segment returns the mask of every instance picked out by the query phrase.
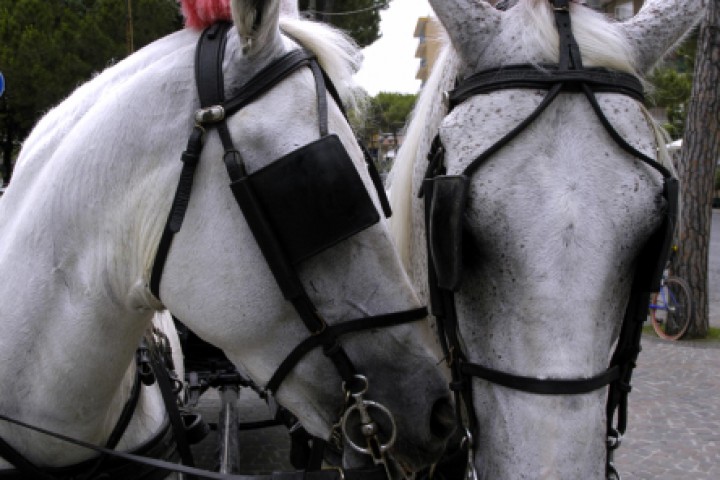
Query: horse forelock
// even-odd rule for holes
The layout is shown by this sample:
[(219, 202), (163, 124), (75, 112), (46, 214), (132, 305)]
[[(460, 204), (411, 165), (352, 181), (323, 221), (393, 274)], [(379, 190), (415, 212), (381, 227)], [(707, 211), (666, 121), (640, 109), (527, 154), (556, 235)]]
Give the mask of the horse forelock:
[[(505, 13), (499, 34), (485, 53), (491, 61), (493, 56), (497, 56), (497, 65), (488, 65), (483, 68), (498, 66), (503, 62), (526, 63), (556, 63), (558, 59), (558, 35), (551, 3), (546, 0), (519, 0), (517, 4)], [(573, 33), (580, 47), (584, 64), (588, 66), (604, 67), (637, 75), (632, 50), (618, 23), (609, 19), (605, 15), (585, 6), (572, 2), (571, 7), (571, 18)], [(508, 54), (509, 49), (519, 55), (520, 59)]]

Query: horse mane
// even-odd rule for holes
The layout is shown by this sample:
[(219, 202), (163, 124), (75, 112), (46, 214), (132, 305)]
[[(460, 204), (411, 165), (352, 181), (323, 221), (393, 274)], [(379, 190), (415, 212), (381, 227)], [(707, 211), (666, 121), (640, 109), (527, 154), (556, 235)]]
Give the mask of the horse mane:
[(283, 33), (316, 55), (320, 64), (332, 81), (345, 105), (350, 109), (355, 109), (361, 104), (366, 94), (355, 82), (353, 76), (359, 69), (362, 62), (362, 55), (356, 43), (347, 35), (336, 29), (318, 22), (288, 17), (280, 17), (280, 27)]
[[(389, 219), (390, 232), (406, 268), (410, 268), (410, 256), (412, 232), (412, 204), (417, 192), (413, 191), (413, 180), (416, 162), (424, 162), (446, 112), (443, 99), (444, 92), (451, 90), (462, 68), (458, 54), (446, 40), (446, 45), (436, 62), (432, 72), (421, 92), (408, 124), (405, 141), (397, 156), (388, 178), (389, 198), (394, 215)], [(519, 0), (504, 16), (500, 32), (483, 54), (485, 59), (492, 55), (499, 55), (497, 45), (502, 44), (520, 46), (520, 55), (525, 57), (524, 61), (540, 68), (540, 63), (556, 63), (558, 58), (558, 37), (551, 5), (545, 0)], [(608, 19), (605, 15), (583, 6), (571, 2), (573, 31), (583, 54), (583, 60), (586, 66), (604, 67), (633, 74), (641, 78), (635, 66), (635, 57), (619, 23)], [(645, 108), (640, 105), (656, 135), (660, 163), (675, 172), (667, 152), (663, 152), (667, 138)], [(518, 62), (516, 56), (506, 63), (500, 57), (493, 59), (495, 64), (483, 64), (480, 69)]]
[[(635, 66), (636, 62), (632, 48), (624, 33), (620, 22), (610, 19), (605, 14), (571, 1), (571, 16), (574, 36), (580, 47), (584, 65), (602, 67), (631, 74), (641, 77)], [(521, 63), (556, 63), (559, 57), (558, 36), (552, 7), (547, 0), (520, 0), (504, 16), (498, 40), (507, 45), (519, 44), (520, 50), (527, 56)]]
[(439, 56), (431, 73), (418, 98), (406, 130), (405, 140), (399, 151), (387, 180), (388, 195), (393, 214), (389, 219), (388, 227), (402, 261), (406, 268), (410, 269), (410, 247), (412, 227), (412, 199), (418, 193), (413, 191), (413, 177), (416, 162), (423, 161), (430, 149), (432, 140), (447, 112), (442, 98), (445, 92), (452, 89), (459, 68), (459, 59), (451, 45), (447, 42)]

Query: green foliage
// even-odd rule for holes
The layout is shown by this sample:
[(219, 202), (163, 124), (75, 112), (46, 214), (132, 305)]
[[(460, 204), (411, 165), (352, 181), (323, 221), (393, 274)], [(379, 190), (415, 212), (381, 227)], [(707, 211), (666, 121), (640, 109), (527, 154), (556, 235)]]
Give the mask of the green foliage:
[(379, 38), (380, 10), (386, 8), (391, 0), (299, 0), (299, 7), (301, 12), (305, 12), (317, 19), (331, 24), (345, 31), (362, 47), (369, 45)]
[[(6, 80), (6, 93), (0, 100), (0, 141), (4, 142), (3, 151), (7, 156), (16, 141), (26, 136), (42, 114), (64, 99), (72, 90), (98, 72), (127, 55), (126, 29), (128, 0), (0, 0), (0, 68)], [(182, 21), (176, 0), (132, 0), (134, 45), (138, 48), (181, 27)]]
[(417, 98), (416, 94), (406, 94), (382, 92), (374, 97), (370, 98), (363, 117), (361, 118), (351, 115), (351, 122), (361, 142), (370, 148), (376, 161), (376, 165), (381, 172), (388, 171), (391, 165), (390, 158), (385, 158), (388, 151), (395, 150), (402, 139), (401, 133), (411, 113)]
[(648, 99), (648, 104), (653, 107), (660, 107), (666, 110), (668, 121), (664, 126), (673, 139), (682, 138), (684, 130), (686, 112), (692, 89), (693, 70), (697, 46), (697, 35), (693, 35), (684, 42), (670, 59), (662, 66), (655, 70), (649, 80), (655, 87)]
[(396, 132), (404, 126), (412, 110), (417, 98), (416, 94), (407, 94), (380, 92), (371, 100), (372, 115), (374, 122), (383, 132)]

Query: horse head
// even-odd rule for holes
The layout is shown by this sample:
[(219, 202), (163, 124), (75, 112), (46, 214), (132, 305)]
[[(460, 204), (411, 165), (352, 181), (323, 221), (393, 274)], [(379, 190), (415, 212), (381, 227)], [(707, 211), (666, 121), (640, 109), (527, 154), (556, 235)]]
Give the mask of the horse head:
[[(441, 175), (427, 215), (418, 199), (393, 228), (406, 236), (400, 243), (418, 285), (428, 262), (452, 299), (433, 306), (439, 315), (457, 318), (458, 339), (448, 347), (462, 363), (478, 367), (458, 367), (459, 374), (473, 371), (471, 405), (475, 412), (475, 465), (481, 478), (606, 478), (606, 383), (603, 379), (637, 279), (643, 275), (640, 258), (663, 223), (669, 202), (663, 186), (673, 167), (657, 153), (664, 143), (636, 95), (609, 88), (586, 94), (582, 81), (566, 80), (577, 88), (541, 87), (531, 79), (551, 77), (557, 72), (618, 72), (638, 93), (641, 82), (632, 77), (644, 73), (697, 22), (702, 2), (649, 1), (633, 20), (615, 23), (579, 3), (520, 0), (506, 11), (496, 10), (490, 3), (468, 0), (430, 0), (455, 50), (441, 60), (420, 99), (407, 136), (414, 144), (400, 154), (391, 174), (393, 196), (415, 164), (412, 187), (399, 188), (399, 197), (417, 194), (428, 167), (424, 159), (438, 130), (430, 170)], [(443, 111), (442, 89), (453, 90), (456, 79), (467, 80), (450, 94), (451, 112)], [(430, 259), (425, 255), (425, 238), (420, 230), (425, 217), (429, 229)], [(568, 26), (558, 34), (561, 22)]]
[[(118, 412), (108, 405), (122, 405), (119, 383), (154, 312), (167, 308), (203, 339), (217, 346), (258, 385), (265, 386), (301, 342), (314, 334), (320, 347), (298, 356), (274, 386), (275, 399), (297, 416), (311, 434), (329, 439), (353, 392), (390, 410), (396, 425), (383, 413), (376, 420), (380, 435), (397, 435), (390, 452), (405, 469), (418, 469), (439, 456), (454, 426), (445, 378), (436, 365), (420, 303), (393, 248), (380, 203), (362, 153), (326, 79), (309, 54), (290, 54), (304, 47), (313, 52), (341, 95), (352, 96), (350, 76), (358, 50), (340, 33), (293, 18), (280, 20), (280, 1), (231, 1), (232, 27), (221, 34), (227, 41), (222, 69), (225, 82), (221, 95), (231, 99), (252, 89), (258, 74), (282, 59), (302, 57), (305, 66), (283, 76), (224, 121), (235, 148), (227, 151), (214, 125), (200, 125), (204, 118), (195, 82), (196, 30), (186, 29), (161, 39), (95, 77), (44, 117), (24, 144), (13, 183), (0, 204), (2, 267), (8, 273), (0, 288), (9, 299), (0, 305), (4, 332), (0, 352), (8, 368), (0, 369), (0, 380), (16, 385), (16, 392), (0, 397), (0, 411), (81, 439), (102, 442)], [(244, 210), (238, 208), (236, 183), (225, 166), (230, 159), (242, 165), (243, 175), (255, 183), (252, 190), (272, 204), (279, 183), (309, 194), (296, 197), (305, 202), (328, 175), (342, 170), (375, 218), (288, 263), (294, 295), (275, 274)], [(90, 457), (90, 453), (38, 435), (0, 424), (0, 435), (39, 465), (61, 465)], [(175, 230), (155, 290), (150, 287), (162, 237), (177, 210), (173, 198), (190, 157), (198, 161), (181, 228)], [(311, 151), (312, 175), (301, 182), (302, 168), (293, 163), (289, 175), (273, 174), (275, 164), (302, 156)], [(348, 203), (345, 191), (333, 191), (316, 201), (318, 211), (337, 217), (336, 206)], [(285, 249), (318, 233), (301, 224), (284, 237)], [(261, 222), (269, 211), (291, 223), (289, 204), (259, 208)], [(340, 336), (340, 323), (373, 318), (365, 329)], [(368, 378), (358, 389), (347, 383), (350, 369)], [(408, 323), (389, 325), (386, 319), (409, 311)], [(188, 152), (201, 136), (202, 153), (194, 158)], [(72, 377), (57, 374), (57, 365), (72, 369)], [(268, 231), (275, 232), (285, 225), (272, 219)], [(137, 446), (144, 438), (131, 438), (122, 445)], [(257, 186), (263, 170), (267, 189)], [(15, 361), (28, 367), (18, 374)], [(154, 410), (146, 415), (163, 421)], [(359, 400), (354, 405), (376, 408)]]

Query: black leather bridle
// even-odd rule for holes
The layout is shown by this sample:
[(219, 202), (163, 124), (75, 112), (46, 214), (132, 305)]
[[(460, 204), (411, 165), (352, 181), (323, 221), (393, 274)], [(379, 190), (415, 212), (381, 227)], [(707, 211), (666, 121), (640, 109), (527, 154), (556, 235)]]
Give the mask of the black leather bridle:
[[(225, 100), (222, 61), (230, 23), (218, 23), (205, 30), (199, 39), (196, 56), (196, 76), (201, 108), (195, 115), (196, 125), (189, 138), (187, 149), (182, 155), (183, 167), (173, 203), (160, 243), (152, 271), (150, 286), (152, 293), (159, 298), (159, 287), (163, 269), (174, 234), (180, 229), (189, 201), (194, 172), (199, 160), (206, 130), (213, 128), (217, 130), (224, 149), (223, 159), (231, 182), (231, 190), (285, 299), (291, 303), (311, 334), (295, 348), (277, 368), (264, 390), (272, 394), (276, 393), (284, 379), (304, 356), (318, 346), (331, 361), (342, 379), (347, 396), (357, 402), (349, 408), (363, 411), (378, 404), (363, 399), (362, 394), (367, 388), (367, 382), (358, 372), (340, 343), (340, 337), (350, 333), (394, 326), (423, 319), (428, 315), (425, 307), (362, 318), (331, 325), (318, 313), (297, 273), (296, 266), (303, 260), (376, 223), (380, 219), (347, 153), (335, 135), (328, 135), (328, 91), (344, 114), (341, 102), (334, 87), (312, 54), (304, 50), (294, 50), (277, 59), (258, 73), (240, 89), (236, 96)], [(306, 66), (311, 69), (316, 85), (320, 140), (289, 154), (260, 171), (248, 175), (240, 150), (235, 147), (226, 122), (228, 117), (256, 100), (291, 74)], [(293, 171), (299, 161), (305, 167), (314, 163), (319, 156), (324, 170), (342, 170), (339, 175), (326, 180), (322, 188), (334, 188), (332, 209), (344, 204), (347, 210), (321, 215), (321, 220), (334, 219), (329, 225), (324, 225), (312, 215), (305, 217), (312, 225), (305, 225), (305, 230), (322, 232), (318, 238), (302, 239), (303, 235), (286, 232), (283, 222), (291, 219), (272, 201), (278, 192), (275, 183), (284, 179), (271, 176), (276, 169)], [(368, 168), (385, 214), (389, 216), (390, 211), (380, 178), (364, 148)], [(366, 437), (376, 465), (384, 461), (384, 454), (389, 445), (382, 445), (377, 434)], [(315, 185), (310, 186), (281, 207), (287, 208), (312, 196)], [(314, 202), (312, 208), (321, 209), (322, 202)], [(282, 184), (283, 188), (294, 189), (294, 185)], [(289, 241), (300, 239), (300, 247)], [(300, 216), (311, 212), (295, 212)]]
[[(663, 269), (669, 256), (678, 210), (678, 182), (667, 168), (630, 145), (612, 126), (603, 112), (595, 96), (599, 92), (620, 93), (642, 102), (643, 92), (641, 83), (632, 75), (600, 68), (587, 68), (582, 65), (580, 49), (572, 33), (570, 21), (569, 0), (549, 0), (553, 7), (559, 38), (560, 59), (558, 65), (543, 65), (542, 69), (529, 65), (517, 65), (479, 72), (466, 79), (450, 95), (450, 109), (475, 95), (506, 89), (526, 88), (548, 90), (547, 94), (533, 112), (517, 126), (473, 160), (460, 175), (447, 175), (444, 163), (444, 149), (438, 135), (435, 140), (428, 158), (430, 162), (421, 193), (425, 198), (425, 214), (428, 257), (428, 278), (432, 313), (437, 319), (439, 337), (453, 376), (451, 388), (455, 393), (459, 422), (467, 418), (469, 434), (467, 445), (476, 437), (478, 427), (472, 399), (472, 378), (479, 378), (506, 387), (534, 394), (551, 395), (571, 395), (584, 394), (609, 386), (606, 409), (608, 442), (606, 475), (610, 478), (620, 478), (612, 462), (612, 452), (618, 447), (627, 425), (627, 401), (632, 373), (640, 349), (641, 329), (646, 317), (650, 292), (658, 290)], [(663, 223), (646, 244), (638, 260), (630, 298), (623, 321), (617, 345), (607, 370), (590, 378), (566, 379), (542, 379), (517, 375), (469, 362), (464, 354), (458, 330), (458, 321), (454, 296), (461, 284), (463, 228), (470, 178), (485, 161), (515, 138), (543, 112), (561, 92), (575, 92), (585, 96), (607, 132), (622, 149), (660, 172), (664, 178), (663, 193), (667, 206)], [(461, 405), (465, 406), (466, 415), (462, 415)], [(613, 420), (617, 412), (617, 425)]]

